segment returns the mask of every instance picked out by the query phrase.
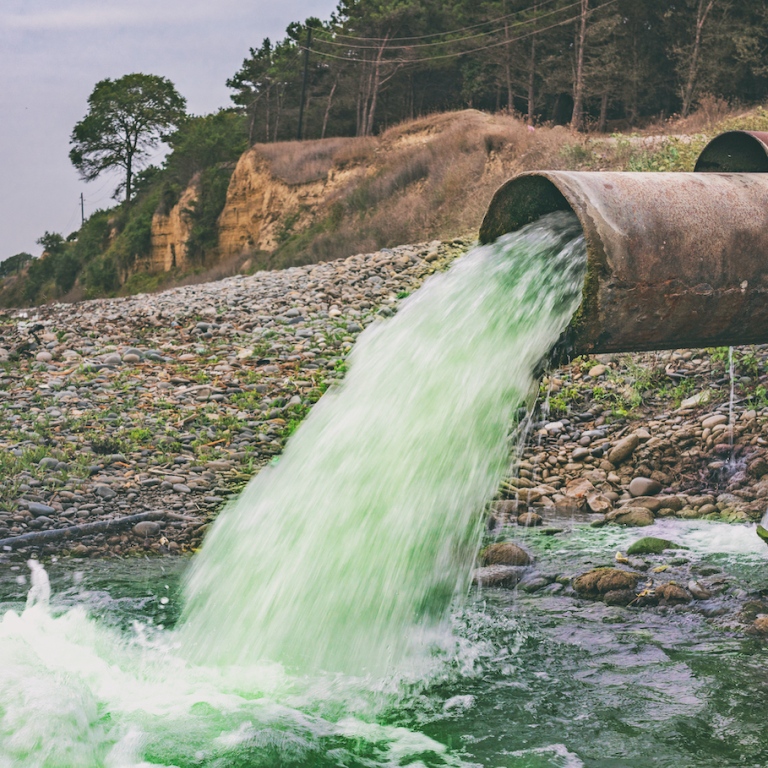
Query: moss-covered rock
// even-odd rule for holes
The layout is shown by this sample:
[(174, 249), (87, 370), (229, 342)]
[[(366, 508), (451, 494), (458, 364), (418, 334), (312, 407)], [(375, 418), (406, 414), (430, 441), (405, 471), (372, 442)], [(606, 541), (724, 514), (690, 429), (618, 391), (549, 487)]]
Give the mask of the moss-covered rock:
[(627, 550), (628, 555), (660, 554), (668, 549), (687, 549), (685, 547), (665, 539), (653, 537), (643, 537), (631, 545)]

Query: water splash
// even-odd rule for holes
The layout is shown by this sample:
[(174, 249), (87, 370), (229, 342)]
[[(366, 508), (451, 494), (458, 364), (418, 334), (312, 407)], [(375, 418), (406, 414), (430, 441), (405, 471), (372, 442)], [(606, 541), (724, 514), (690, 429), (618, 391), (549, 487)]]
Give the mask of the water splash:
[(482, 509), (497, 487), (508, 459), (508, 429), (516, 409), (535, 385), (534, 369), (559, 336), (580, 301), (585, 265), (585, 244), (574, 214), (556, 213), (464, 256), (447, 273), (431, 277), (392, 320), (370, 327), (356, 344), (344, 384), (321, 399), (288, 445), (277, 466), (262, 471), (215, 524), (192, 568), (182, 641), (191, 658), (222, 664), (249, 663), (268, 657), (302, 670), (324, 669), (379, 674), (401, 659), (422, 634), (443, 620), (452, 597), (463, 590), (478, 541)]

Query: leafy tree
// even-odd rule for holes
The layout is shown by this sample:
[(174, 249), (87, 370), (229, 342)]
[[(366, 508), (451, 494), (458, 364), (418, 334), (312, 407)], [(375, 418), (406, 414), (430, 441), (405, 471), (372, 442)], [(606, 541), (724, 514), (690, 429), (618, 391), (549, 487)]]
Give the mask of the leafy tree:
[(103, 171), (115, 168), (121, 169), (125, 177), (114, 194), (124, 191), (126, 203), (132, 199), (134, 174), (150, 156), (152, 152), (185, 117), (186, 102), (168, 79), (159, 76), (134, 73), (115, 80), (105, 79), (97, 83), (88, 100), (88, 111), (85, 117), (75, 125), (71, 137), (70, 159), (85, 181), (95, 180)]
[(19, 274), (25, 265), (33, 260), (33, 256), (30, 254), (25, 252), (21, 252), (10, 257), (0, 262), (0, 277), (5, 277), (14, 274)]

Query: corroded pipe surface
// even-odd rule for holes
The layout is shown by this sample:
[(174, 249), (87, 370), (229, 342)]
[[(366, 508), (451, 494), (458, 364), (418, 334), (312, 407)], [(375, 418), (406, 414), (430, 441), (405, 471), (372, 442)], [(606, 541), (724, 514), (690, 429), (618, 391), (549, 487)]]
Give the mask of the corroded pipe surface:
[(768, 133), (755, 131), (731, 131), (719, 135), (707, 144), (698, 157), (694, 170), (696, 172), (741, 173), (768, 173)]
[(480, 242), (488, 242), (554, 210), (573, 210), (580, 220), (587, 243), (588, 267), (581, 305), (555, 351), (555, 357), (590, 353), (731, 345), (768, 342), (768, 174), (574, 172), (546, 171), (523, 174), (508, 181), (496, 192), (480, 230)]

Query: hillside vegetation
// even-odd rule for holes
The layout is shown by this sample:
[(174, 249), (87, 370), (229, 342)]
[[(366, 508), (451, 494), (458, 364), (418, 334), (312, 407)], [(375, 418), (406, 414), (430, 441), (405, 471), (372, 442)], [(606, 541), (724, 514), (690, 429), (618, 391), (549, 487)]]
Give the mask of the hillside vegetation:
[[(518, 118), (469, 110), (434, 115), (398, 125), (375, 137), (342, 137), (312, 141), (257, 144), (244, 153), (243, 117), (231, 112), (190, 120), (173, 139), (174, 149), (162, 170), (152, 169), (139, 176), (135, 200), (89, 217), (81, 229), (66, 238), (48, 232), (41, 240), (45, 250), (42, 259), (16, 258), (0, 277), (0, 306), (16, 306), (152, 290), (178, 282), (197, 282), (234, 273), (324, 261), (405, 243), (475, 234), (494, 190), (513, 173), (535, 169), (691, 170), (697, 154), (710, 137), (723, 130), (741, 127), (768, 130), (768, 113), (761, 109), (726, 117), (699, 112), (679, 124), (662, 124), (642, 134), (580, 135), (559, 126), (531, 128)], [(162, 267), (158, 254), (160, 230), (173, 212), (184, 227), (165, 244), (179, 259)], [(257, 211), (241, 217), (250, 201)], [(695, 128), (697, 133), (674, 134)]]

